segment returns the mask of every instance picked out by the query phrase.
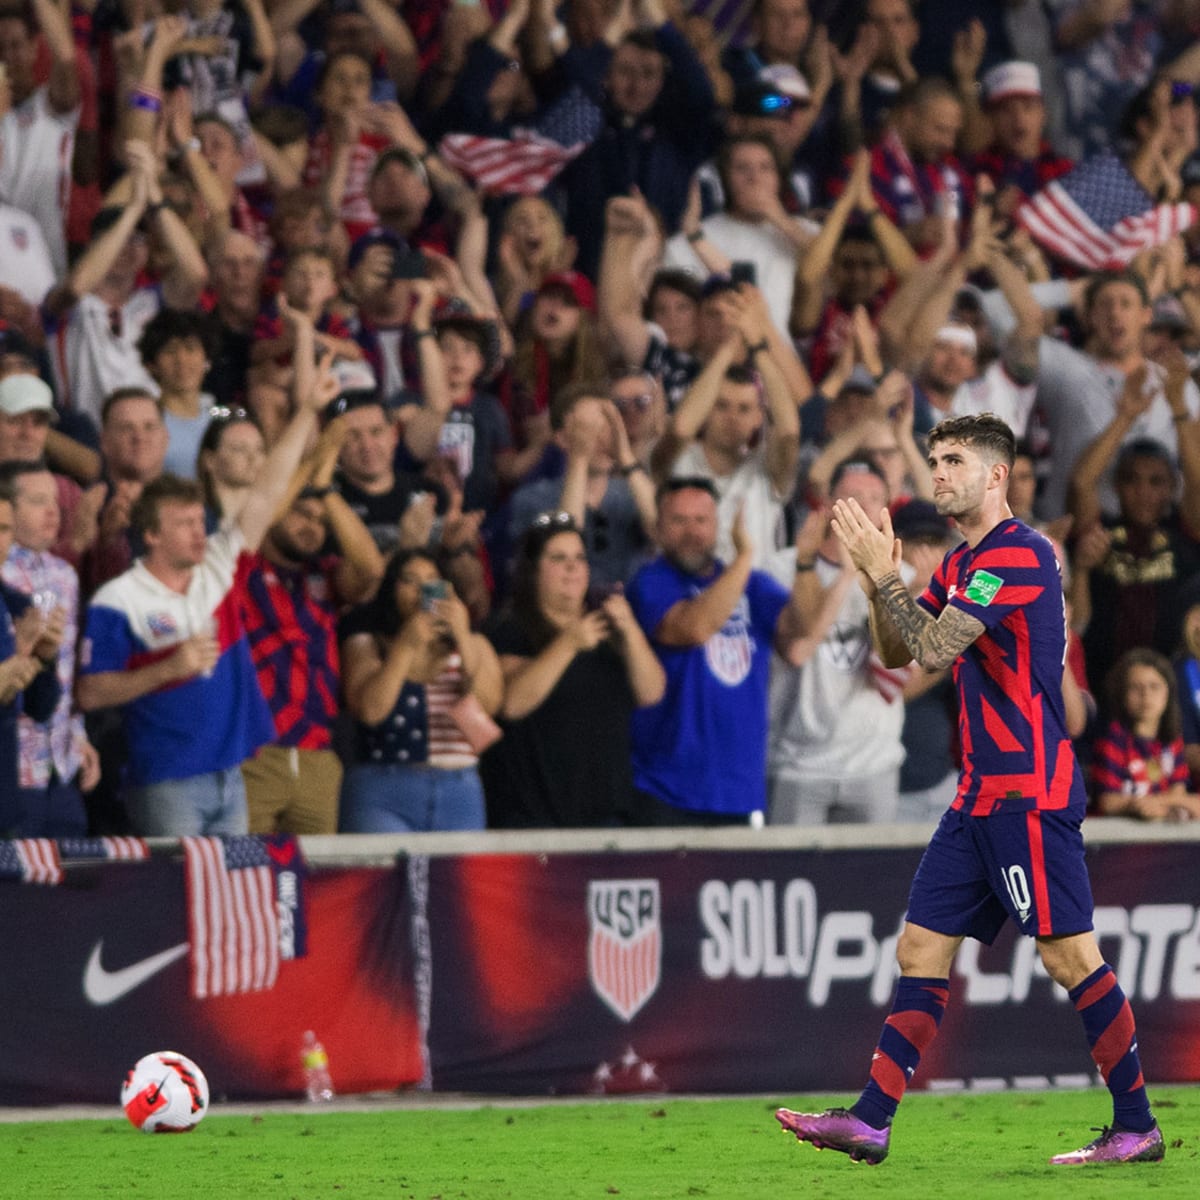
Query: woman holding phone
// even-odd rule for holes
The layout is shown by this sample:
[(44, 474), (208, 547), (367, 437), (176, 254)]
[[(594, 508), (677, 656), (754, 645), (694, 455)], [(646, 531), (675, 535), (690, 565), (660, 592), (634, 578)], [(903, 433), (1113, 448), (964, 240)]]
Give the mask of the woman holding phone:
[(341, 792), (340, 832), (415, 832), (483, 829), (484, 801), (477, 766), (479, 749), (496, 730), (489, 716), (498, 709), (502, 696), (502, 678), (496, 654), (486, 639), (471, 632), (467, 609), (441, 574), (434, 558), (422, 550), (400, 551), (390, 560), (375, 601), (351, 613), (342, 626), (342, 677), (347, 709), (355, 719), (356, 762), (347, 771)]
[(517, 554), (510, 606), (492, 634), (504, 676), (504, 695), (499, 717), (506, 735), (484, 755), (481, 765), (487, 797), (489, 827), (546, 828), (637, 824), (629, 741), (630, 716), (635, 708), (656, 703), (665, 691), (665, 673), (619, 588), (589, 596), (589, 565), (578, 525), (567, 511), (540, 514), (523, 536)]

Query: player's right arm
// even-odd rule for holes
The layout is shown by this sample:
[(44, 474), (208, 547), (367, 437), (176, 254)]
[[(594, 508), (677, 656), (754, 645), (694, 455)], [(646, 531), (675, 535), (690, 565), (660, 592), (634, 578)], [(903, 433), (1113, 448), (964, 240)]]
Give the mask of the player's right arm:
[(871, 633), (877, 651), (887, 667), (901, 667), (914, 659), (927, 670), (939, 670), (950, 666), (986, 629), (984, 623), (948, 604), (935, 616), (917, 603), (898, 574), (902, 547), (894, 536), (889, 515), (884, 509), (881, 528), (876, 528), (855, 500), (840, 500), (834, 505), (833, 530), (851, 556), (870, 602)]
[[(887, 667), (899, 667), (914, 659), (925, 669), (933, 671), (948, 668), (987, 629), (983, 623), (954, 607), (946, 606), (936, 618), (919, 605), (909, 592), (896, 572), (890, 572), (876, 582), (877, 595), (871, 606), (871, 624), (873, 640), (880, 622), (875, 615), (880, 608), (890, 623), (891, 634), (883, 633), (875, 648)], [(908, 656), (904, 657), (898, 646), (904, 646)]]

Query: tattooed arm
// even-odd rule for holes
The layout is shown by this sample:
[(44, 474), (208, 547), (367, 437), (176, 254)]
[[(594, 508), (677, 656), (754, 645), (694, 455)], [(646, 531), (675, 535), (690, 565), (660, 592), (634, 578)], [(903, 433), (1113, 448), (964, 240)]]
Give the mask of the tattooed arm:
[(893, 534), (890, 517), (885, 508), (881, 515), (881, 527), (874, 526), (856, 500), (850, 499), (835, 502), (831, 526), (856, 566), (861, 586), (870, 601), (870, 621), (874, 646), (887, 667), (900, 667), (914, 659), (928, 671), (949, 667), (961, 653), (985, 631), (984, 624), (949, 605), (936, 618), (918, 605), (900, 578), (901, 543)]
[(887, 667), (901, 666), (914, 659), (927, 670), (939, 670), (947, 667), (986, 630), (984, 624), (960, 610), (949, 605), (936, 617), (920, 607), (894, 571), (878, 581), (870, 612), (871, 629), (876, 648)]

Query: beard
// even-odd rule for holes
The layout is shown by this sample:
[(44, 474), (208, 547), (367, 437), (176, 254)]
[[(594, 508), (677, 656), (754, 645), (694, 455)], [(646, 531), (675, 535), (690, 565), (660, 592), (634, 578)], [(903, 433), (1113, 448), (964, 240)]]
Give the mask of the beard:
[(715, 561), (712, 549), (703, 551), (698, 550), (665, 552), (666, 559), (684, 573), (692, 575), (700, 575), (707, 574)]
[(320, 556), (323, 547), (319, 545), (311, 551), (301, 546), (282, 529), (276, 528), (271, 531), (270, 540), (273, 548), (282, 559), (298, 566), (307, 566), (315, 562)]

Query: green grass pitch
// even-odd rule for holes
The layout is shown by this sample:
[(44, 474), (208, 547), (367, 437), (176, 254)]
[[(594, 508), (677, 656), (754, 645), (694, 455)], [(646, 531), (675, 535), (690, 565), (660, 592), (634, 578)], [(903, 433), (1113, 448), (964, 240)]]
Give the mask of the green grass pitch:
[(171, 1136), (141, 1135), (122, 1119), (0, 1124), (0, 1198), (48, 1197), (249, 1200), (340, 1198), (347, 1200), (679, 1200), (837, 1200), (857, 1197), (1046, 1200), (1200, 1197), (1200, 1088), (1154, 1087), (1149, 1090), (1169, 1146), (1165, 1162), (1114, 1167), (1051, 1168), (1048, 1156), (1086, 1143), (1112, 1111), (1105, 1091), (939, 1095), (910, 1094), (900, 1111), (889, 1159), (878, 1167), (856, 1164), (833, 1152), (818, 1152), (781, 1131), (772, 1117), (777, 1105), (814, 1110), (847, 1097), (698, 1100), (667, 1097), (523, 1107), (487, 1105), (470, 1110), (408, 1107), (389, 1111), (283, 1113), (264, 1108), (260, 1115), (222, 1115), (218, 1107), (192, 1134)]

